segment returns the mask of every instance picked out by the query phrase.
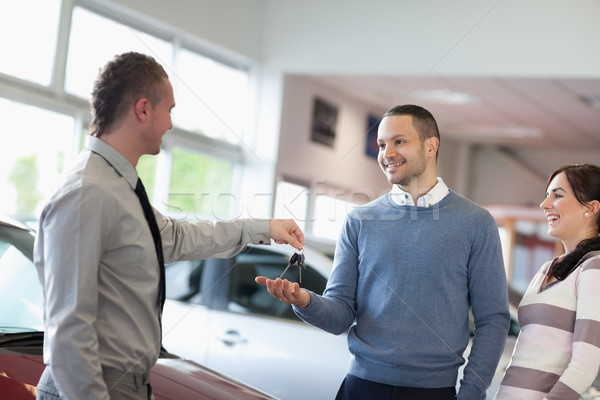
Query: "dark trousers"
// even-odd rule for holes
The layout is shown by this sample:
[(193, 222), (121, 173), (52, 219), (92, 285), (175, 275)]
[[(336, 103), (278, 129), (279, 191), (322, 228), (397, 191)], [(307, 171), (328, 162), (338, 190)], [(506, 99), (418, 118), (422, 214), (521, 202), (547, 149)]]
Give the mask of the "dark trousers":
[(456, 392), (455, 387), (437, 388), (418, 388), (388, 385), (362, 379), (350, 374), (348, 374), (342, 383), (335, 400), (363, 400), (367, 399), (372, 400), (456, 400)]

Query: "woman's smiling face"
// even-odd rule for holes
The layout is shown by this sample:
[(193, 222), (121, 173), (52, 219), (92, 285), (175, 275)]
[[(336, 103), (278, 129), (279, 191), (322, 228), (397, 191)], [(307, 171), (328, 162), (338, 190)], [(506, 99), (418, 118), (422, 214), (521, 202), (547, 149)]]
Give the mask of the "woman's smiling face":
[(548, 233), (562, 241), (567, 251), (573, 250), (576, 245), (582, 240), (587, 238), (588, 231), (587, 226), (590, 213), (586, 214), (589, 208), (579, 202), (563, 171), (553, 178), (548, 186), (545, 200), (540, 205), (548, 221)]

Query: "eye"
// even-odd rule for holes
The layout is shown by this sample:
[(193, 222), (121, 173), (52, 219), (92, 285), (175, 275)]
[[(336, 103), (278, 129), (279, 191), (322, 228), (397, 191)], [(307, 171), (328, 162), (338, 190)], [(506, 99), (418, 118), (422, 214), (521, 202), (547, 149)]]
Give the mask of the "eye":
[(397, 145), (406, 143), (402, 140), (396, 140), (395, 143)]

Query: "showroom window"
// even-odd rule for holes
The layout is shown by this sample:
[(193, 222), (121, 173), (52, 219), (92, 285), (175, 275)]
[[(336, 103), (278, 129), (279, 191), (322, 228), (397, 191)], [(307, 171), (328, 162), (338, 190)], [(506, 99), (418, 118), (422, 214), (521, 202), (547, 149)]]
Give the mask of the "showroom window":
[[(0, 32), (11, 39), (3, 48), (3, 53), (11, 56), (0, 58), (0, 114), (5, 116), (4, 139), (12, 144), (0, 150), (2, 157), (0, 213), (31, 219), (38, 218), (43, 198), (47, 196), (62, 169), (84, 145), (90, 118), (88, 100), (99, 69), (114, 55), (127, 51), (136, 51), (151, 55), (161, 63), (167, 72), (175, 90), (176, 106), (172, 113), (174, 128), (163, 138), (163, 148), (159, 156), (143, 156), (137, 166), (153, 204), (161, 211), (177, 217), (230, 218), (237, 215), (238, 181), (236, 177), (243, 159), (242, 140), (250, 113), (249, 68), (238, 60), (231, 61), (213, 48), (205, 52), (202, 44), (192, 38), (178, 36), (177, 30), (119, 6), (95, 0), (73, 0), (63, 4), (58, 0), (37, 1), (0, 6), (3, 17)], [(38, 11), (31, 15), (32, 6)]]
[(174, 124), (188, 131), (233, 143), (238, 143), (242, 140), (243, 129), (247, 124), (249, 116), (249, 75), (245, 70), (229, 66), (195, 52), (183, 48), (177, 54), (177, 77), (173, 79), (175, 95), (177, 105), (174, 111)]
[(100, 67), (117, 54), (129, 51), (134, 51), (152, 55), (168, 72), (171, 64), (172, 45), (166, 41), (128, 26), (120, 22), (105, 17), (81, 7), (75, 7), (73, 11), (69, 41), (69, 46), (66, 69), (65, 84), (66, 92), (85, 99), (89, 98)]
[(289, 182), (281, 181), (277, 184), (275, 200), (274, 214), (276, 218), (291, 218), (295, 220), (303, 231), (306, 231), (307, 223), (307, 216), (309, 212), (308, 207), (310, 199), (309, 198), (309, 190), (307, 187)]
[(0, 73), (8, 75), (44, 86), (49, 86), (51, 82), (58, 30), (61, 0), (30, 0), (28, 1), (5, 1), (0, 4), (0, 37), (2, 37), (2, 56), (0, 60)]
[(348, 213), (359, 204), (365, 203), (370, 199), (365, 195), (336, 189), (327, 185), (322, 181), (316, 181), (308, 185), (304, 185), (282, 180), (277, 183), (274, 209), (276, 218), (293, 218), (307, 234), (326, 239), (337, 240)]
[(177, 215), (185, 219), (194, 218), (215, 220), (228, 219), (233, 212), (232, 208), (235, 204), (236, 194), (232, 193), (233, 182), (235, 169), (233, 163), (227, 160), (210, 156), (204, 153), (182, 147), (174, 147), (171, 152), (173, 159), (171, 168), (168, 203), (167, 205), (172, 215)]
[(75, 119), (71, 116), (40, 108), (0, 98), (0, 115), (2, 115), (3, 134), (3, 142), (11, 144), (0, 146), (0, 207), (2, 214), (10, 214), (22, 220), (34, 220), (39, 213), (43, 198), (49, 193), (63, 168), (66, 159), (71, 158), (74, 151), (73, 146), (75, 136)]

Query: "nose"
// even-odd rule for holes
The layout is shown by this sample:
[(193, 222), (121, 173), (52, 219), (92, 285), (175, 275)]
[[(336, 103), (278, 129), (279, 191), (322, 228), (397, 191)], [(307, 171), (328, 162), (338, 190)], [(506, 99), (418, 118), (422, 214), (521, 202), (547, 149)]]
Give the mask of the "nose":
[(387, 159), (392, 158), (390, 157), (396, 154), (396, 152), (394, 146), (392, 146), (386, 145), (384, 149), (382, 152), (383, 158)]
[(549, 207), (548, 203), (549, 197), (547, 197), (540, 203), (539, 207), (543, 210), (548, 209)]

